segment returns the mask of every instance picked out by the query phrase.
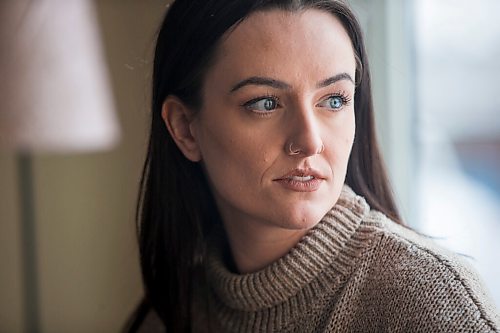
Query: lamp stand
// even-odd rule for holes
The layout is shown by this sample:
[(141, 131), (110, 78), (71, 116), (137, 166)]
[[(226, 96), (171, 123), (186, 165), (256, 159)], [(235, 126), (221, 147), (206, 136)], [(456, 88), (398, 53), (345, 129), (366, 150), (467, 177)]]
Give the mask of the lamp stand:
[(38, 285), (38, 276), (36, 254), (36, 240), (34, 199), (34, 195), (32, 157), (29, 153), (20, 153), (18, 156), (18, 172), (20, 191), (21, 213), (21, 234), (23, 281), (23, 299), (25, 328), (25, 332), (36, 333), (40, 332), (39, 318)]

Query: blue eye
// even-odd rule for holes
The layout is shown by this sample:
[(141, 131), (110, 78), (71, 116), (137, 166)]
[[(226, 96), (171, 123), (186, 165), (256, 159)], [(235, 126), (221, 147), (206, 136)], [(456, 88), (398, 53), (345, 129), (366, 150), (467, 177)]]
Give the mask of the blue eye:
[(349, 98), (343, 95), (332, 95), (330, 96), (319, 103), (318, 106), (328, 108), (334, 110), (338, 110), (340, 109), (349, 103)]
[(244, 107), (252, 111), (256, 112), (265, 113), (270, 112), (276, 109), (278, 106), (277, 100), (275, 98), (267, 97), (263, 97), (265, 98), (260, 98), (254, 99), (244, 104)]
[(328, 99), (329, 103), (328, 101), (329, 106), (333, 109), (337, 109), (343, 106), (343, 101), (341, 97), (337, 96), (333, 96), (329, 98)]

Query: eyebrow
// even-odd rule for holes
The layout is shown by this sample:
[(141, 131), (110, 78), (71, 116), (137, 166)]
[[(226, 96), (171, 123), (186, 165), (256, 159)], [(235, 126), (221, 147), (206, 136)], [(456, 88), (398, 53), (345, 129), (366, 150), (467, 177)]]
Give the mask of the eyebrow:
[(267, 86), (278, 89), (288, 89), (292, 87), (288, 84), (282, 81), (276, 80), (271, 78), (261, 77), (254, 76), (246, 79), (239, 82), (232, 88), (230, 92), (232, 93), (241, 88), (248, 85), (262, 85)]
[[(267, 86), (278, 89), (289, 89), (292, 87), (288, 83), (278, 80), (270, 78), (264, 77), (255, 76), (246, 79), (239, 82), (231, 88), (230, 92), (232, 93), (245, 86), (250, 85), (260, 85)], [(328, 78), (320, 82), (316, 85), (317, 89), (326, 87), (335, 83), (342, 80), (348, 80), (354, 84), (354, 80), (352, 78), (349, 74), (344, 72)]]
[(317, 88), (323, 88), (342, 80), (347, 80), (355, 84), (354, 80), (353, 79), (349, 74), (344, 72), (331, 77), (326, 79), (322, 81), (317, 84)]

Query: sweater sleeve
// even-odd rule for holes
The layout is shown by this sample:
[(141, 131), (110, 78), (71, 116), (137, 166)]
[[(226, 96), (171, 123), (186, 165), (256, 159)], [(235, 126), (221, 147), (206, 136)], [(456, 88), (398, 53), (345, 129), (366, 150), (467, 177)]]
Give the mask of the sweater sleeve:
[(467, 263), (457, 256), (440, 248), (427, 239), (399, 226), (391, 226), (392, 230), (384, 232), (381, 236), (378, 248), (374, 254), (380, 260), (374, 275), (374, 283), (380, 287), (379, 299), (384, 305), (384, 315), (388, 331), (395, 332), (500, 332), (500, 328), (498, 312), (492, 302), (488, 297), (478, 275), (469, 267)]

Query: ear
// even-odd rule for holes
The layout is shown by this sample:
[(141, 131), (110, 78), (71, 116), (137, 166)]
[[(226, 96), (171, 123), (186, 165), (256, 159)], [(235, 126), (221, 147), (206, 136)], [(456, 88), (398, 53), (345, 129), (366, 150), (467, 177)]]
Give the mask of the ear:
[(201, 153), (194, 135), (191, 130), (191, 124), (194, 118), (193, 113), (180, 99), (170, 94), (165, 100), (162, 107), (162, 117), (169, 132), (178, 147), (187, 159), (194, 162), (197, 162), (201, 160)]

